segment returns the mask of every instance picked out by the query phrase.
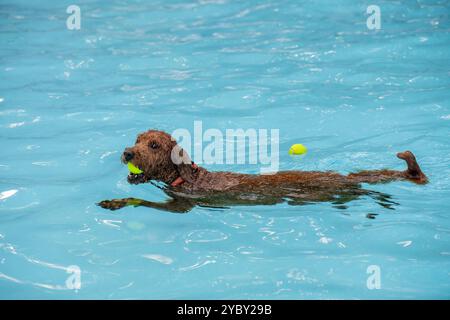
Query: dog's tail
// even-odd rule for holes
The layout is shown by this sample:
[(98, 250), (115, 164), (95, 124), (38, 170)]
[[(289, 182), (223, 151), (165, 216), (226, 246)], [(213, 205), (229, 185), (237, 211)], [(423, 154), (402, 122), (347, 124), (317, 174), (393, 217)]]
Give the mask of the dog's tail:
[(397, 154), (397, 157), (401, 159), (406, 161), (407, 165), (407, 170), (404, 172), (406, 176), (406, 178), (411, 180), (417, 183), (424, 184), (428, 182), (428, 178), (426, 176), (422, 171), (414, 155), (411, 151), (405, 151)]
[(406, 171), (389, 170), (385, 169), (379, 170), (366, 170), (355, 173), (351, 173), (346, 177), (354, 182), (361, 183), (368, 183), (372, 184), (379, 183), (384, 183), (397, 180), (404, 180), (406, 179), (412, 182), (419, 184), (424, 184), (428, 182), (428, 178), (426, 176), (421, 170), (419, 166), (413, 153), (409, 151), (403, 151), (405, 152), (397, 153), (397, 157), (406, 161), (408, 167)]

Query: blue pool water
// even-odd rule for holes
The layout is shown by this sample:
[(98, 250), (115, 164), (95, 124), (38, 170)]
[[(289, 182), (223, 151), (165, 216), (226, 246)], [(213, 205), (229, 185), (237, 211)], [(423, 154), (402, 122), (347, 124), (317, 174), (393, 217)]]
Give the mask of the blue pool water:
[[(0, 298), (81, 299), (184, 298), (305, 299), (450, 298), (450, 1), (375, 1), (381, 10), (381, 30), (369, 30), (366, 25), (368, 1), (233, 1), (229, 0), (169, 1), (37, 1), (1, 0), (0, 11)], [(118, 161), (123, 148), (133, 144), (136, 134), (151, 127), (171, 132), (178, 128), (192, 129), (195, 120), (202, 120), (204, 128), (263, 128), (280, 130), (280, 170), (334, 170), (345, 173), (362, 169), (405, 168), (395, 152), (412, 149), (430, 180), (426, 187), (403, 182), (364, 187), (389, 194), (398, 204), (393, 211), (382, 207), (369, 197), (350, 202), (346, 210), (335, 208), (328, 202), (304, 206), (275, 205), (224, 209), (196, 208), (186, 215), (172, 214), (146, 208), (127, 208), (112, 213), (94, 205), (104, 199), (131, 197), (163, 202), (167, 195), (150, 184), (133, 186), (126, 182), (127, 169)], [(67, 7), (73, 3), (81, 8), (81, 30), (66, 29)], [(257, 173), (258, 165), (207, 165), (209, 169)], [(287, 151), (292, 143), (304, 143), (310, 151), (302, 158), (289, 156)], [(379, 269), (380, 289), (370, 289), (367, 285), (371, 265)], [(74, 266), (79, 267), (81, 286), (78, 290), (65, 284)]]

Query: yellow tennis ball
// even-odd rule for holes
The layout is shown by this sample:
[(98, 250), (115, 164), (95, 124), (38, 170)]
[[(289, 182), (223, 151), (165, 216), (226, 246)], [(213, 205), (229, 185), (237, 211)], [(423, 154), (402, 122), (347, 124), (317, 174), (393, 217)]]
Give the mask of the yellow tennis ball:
[(127, 165), (130, 172), (134, 174), (139, 174), (143, 173), (143, 171), (139, 169), (139, 168), (135, 166), (130, 162), (128, 162)]
[(300, 144), (295, 144), (290, 147), (289, 152), (290, 155), (301, 155), (306, 153), (307, 152), (307, 148), (304, 145)]

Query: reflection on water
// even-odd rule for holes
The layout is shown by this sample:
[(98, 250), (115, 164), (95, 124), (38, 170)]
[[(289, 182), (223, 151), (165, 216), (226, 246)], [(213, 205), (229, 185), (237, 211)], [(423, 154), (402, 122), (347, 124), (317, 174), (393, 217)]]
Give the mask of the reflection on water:
[[(164, 202), (156, 202), (135, 198), (129, 198), (106, 200), (101, 201), (97, 204), (105, 209), (113, 210), (113, 211), (129, 207), (143, 207), (176, 213), (185, 213), (190, 211), (197, 206), (204, 208), (216, 210), (228, 209), (232, 206), (243, 206), (274, 205), (285, 202), (292, 206), (301, 206), (323, 202), (330, 202), (334, 208), (344, 210), (349, 208), (348, 203), (359, 199), (362, 197), (368, 197), (372, 199), (383, 208), (393, 210), (400, 204), (392, 200), (392, 196), (386, 193), (363, 189), (356, 186), (338, 190), (331, 188), (290, 188), (287, 194), (284, 190), (282, 193), (274, 192), (275, 188), (267, 191), (267, 194), (259, 192), (257, 195), (255, 192), (247, 193), (243, 191), (238, 193), (218, 192), (201, 194), (186, 194), (178, 192), (174, 193), (171, 189), (160, 187), (161, 190), (166, 190), (170, 198)], [(103, 223), (117, 227), (112, 220), (103, 220)], [(368, 214), (366, 218), (375, 219), (376, 214)]]

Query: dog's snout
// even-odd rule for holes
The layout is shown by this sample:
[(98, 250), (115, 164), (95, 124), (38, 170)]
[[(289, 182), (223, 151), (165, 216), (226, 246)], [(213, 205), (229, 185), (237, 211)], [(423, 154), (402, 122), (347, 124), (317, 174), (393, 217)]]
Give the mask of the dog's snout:
[(123, 159), (124, 157), (125, 161), (129, 161), (133, 159), (134, 155), (134, 152), (130, 150), (126, 149), (123, 153)]

